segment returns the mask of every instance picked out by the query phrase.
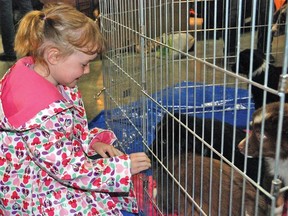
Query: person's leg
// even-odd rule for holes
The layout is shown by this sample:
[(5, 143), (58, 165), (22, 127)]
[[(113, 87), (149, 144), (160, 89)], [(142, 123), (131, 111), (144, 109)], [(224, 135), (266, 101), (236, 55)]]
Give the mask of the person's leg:
[(6, 61), (10, 60), (14, 60), (16, 59), (14, 49), (14, 44), (15, 30), (14, 26), (13, 17), (12, 0), (0, 0), (0, 6), (1, 4), (0, 11), (1, 33), (2, 39), (2, 43), (4, 51), (4, 54), (1, 54), (0, 59)]
[[(223, 56), (225, 53), (225, 49), (227, 53), (227, 60), (228, 64), (232, 64), (235, 63), (236, 55), (237, 35), (237, 31), (236, 26), (237, 28), (238, 10), (238, 1), (236, 0), (219, 0), (223, 3), (222, 7), (226, 9), (226, 5), (228, 2), (229, 6), (228, 13), (223, 12), (223, 16), (222, 21), (224, 27), (226, 27), (226, 28), (223, 32), (223, 39), (224, 43)], [(226, 25), (226, 13), (227, 15), (228, 21), (228, 25)], [(227, 34), (227, 39), (226, 36), (226, 32)]]
[(32, 4), (31, 0), (23, 0), (19, 1), (20, 0), (16, 1), (16, 3), (18, 7), (20, 12), (20, 16), (23, 17), (24, 15), (32, 10), (33, 10)]
[(237, 36), (237, 28), (236, 30), (238, 15), (238, 1), (236, 0), (231, 0), (230, 3), (230, 9), (228, 14), (229, 18), (228, 31), (228, 35), (227, 42), (228, 50), (227, 50), (229, 55), (235, 55), (236, 51), (236, 47), (237, 41), (236, 42)]
[[(271, 41), (268, 41), (268, 30), (269, 12), (269, 0), (260, 0), (259, 4), (258, 15), (258, 32), (257, 49), (261, 50), (265, 55), (266, 53), (267, 45), (272, 46), (273, 37), (271, 34)], [(270, 60), (271, 62), (275, 61), (273, 56), (270, 56), (271, 59)]]

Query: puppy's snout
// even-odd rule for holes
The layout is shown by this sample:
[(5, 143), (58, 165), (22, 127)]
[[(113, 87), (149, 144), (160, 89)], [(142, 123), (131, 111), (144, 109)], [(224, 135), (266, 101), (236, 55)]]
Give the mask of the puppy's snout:
[(246, 138), (245, 138), (241, 141), (240, 142), (238, 145), (238, 148), (241, 153), (244, 154), (245, 152), (245, 148)]
[[(247, 158), (251, 158), (254, 156), (250, 155), (249, 151), (248, 149), (248, 154), (246, 155), (245, 152), (247, 139), (245, 138), (241, 141), (240, 142), (237, 147), (238, 147), (239, 151), (244, 155), (248, 156), (247, 157)], [(248, 141), (251, 135), (252, 134), (250, 134), (248, 138)]]

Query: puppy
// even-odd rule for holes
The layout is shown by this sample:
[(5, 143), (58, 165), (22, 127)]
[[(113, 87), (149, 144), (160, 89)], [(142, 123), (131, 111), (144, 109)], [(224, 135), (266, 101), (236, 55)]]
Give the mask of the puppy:
[[(260, 108), (253, 113), (252, 122), (252, 130), (249, 137), (248, 141), (245, 139), (240, 142), (238, 146), (239, 150), (244, 154), (246, 146), (246, 142), (248, 144), (247, 148), (247, 152), (249, 156), (254, 157), (259, 157), (260, 150), (260, 146), (261, 138), (263, 139), (262, 149), (262, 154), (265, 160), (266, 168), (264, 175), (263, 187), (270, 192), (271, 182), (275, 172), (275, 165), (277, 133), (278, 129), (278, 123), (280, 115), (279, 110), (280, 106), (280, 102), (275, 102), (267, 105), (266, 106), (265, 114), (263, 115), (262, 110), (264, 109)], [(278, 168), (279, 166), (278, 173), (279, 177), (283, 182), (283, 186), (288, 186), (288, 103), (286, 103), (284, 107), (284, 113), (282, 130), (281, 137), (280, 153), (279, 157), (280, 157)], [(264, 134), (261, 134), (262, 126), (264, 127)], [(264, 125), (262, 125), (262, 121), (264, 118)]]
[[(276, 143), (278, 127), (278, 123), (280, 115), (279, 110), (280, 106), (280, 102), (276, 102), (266, 105), (266, 109), (263, 117), (262, 112), (263, 108), (258, 109), (253, 113), (252, 122), (252, 130), (249, 137), (248, 141), (247, 152), (249, 156), (254, 157), (259, 157), (260, 145), (261, 137), (263, 137), (262, 157), (263, 156), (267, 164), (267, 169), (271, 175), (274, 175), (274, 166), (276, 154)], [(281, 138), (279, 171), (279, 175), (282, 179), (285, 185), (288, 186), (288, 170), (287, 166), (288, 162), (288, 103), (286, 103), (284, 109), (284, 114), (282, 131)], [(244, 153), (246, 145), (246, 138), (239, 143), (238, 147), (241, 152)], [(264, 117), (264, 134), (261, 134), (262, 121)]]
[[(268, 66), (268, 81), (267, 86), (273, 89), (277, 90), (278, 88), (280, 75), (282, 74), (282, 67), (277, 67), (270, 64), (265, 61), (265, 57), (263, 53), (259, 50), (252, 50), (253, 52), (252, 61), (253, 59), (252, 72), (252, 80), (264, 86), (265, 76), (265, 71)], [(239, 73), (249, 76), (250, 58), (251, 49), (246, 49), (240, 52), (239, 61)], [(263, 106), (263, 98), (264, 90), (252, 85), (252, 93), (255, 105), (255, 110)], [(271, 93), (267, 92), (267, 97), (266, 104), (279, 101), (279, 96)], [(236, 73), (236, 63), (230, 68)], [(286, 102), (288, 102), (288, 96), (286, 93)]]
[[(210, 157), (213, 151), (207, 146), (202, 143), (195, 135), (188, 131), (175, 118), (179, 119), (183, 124), (187, 126), (212, 147), (230, 161), (231, 161), (234, 153), (234, 165), (243, 171), (245, 162), (245, 156), (238, 151), (237, 144), (246, 137), (246, 132), (227, 123), (215, 119), (212, 126), (212, 119), (205, 119), (189, 116), (182, 114), (174, 113), (175, 119), (166, 113), (161, 121), (157, 126), (156, 139), (153, 144), (153, 150), (159, 159), (171, 158), (172, 155), (183, 154), (186, 152), (194, 152), (200, 155)], [(255, 181), (257, 181), (258, 171), (258, 166), (259, 158), (246, 158), (247, 164), (246, 174)], [(213, 153), (213, 158), (217, 159), (221, 159), (217, 154)], [(235, 131), (235, 147), (233, 147), (233, 135)], [(224, 123), (224, 129), (222, 134), (222, 127)], [(223, 146), (221, 145), (223, 140)]]
[[(207, 215), (221, 215), (225, 216), (232, 215), (241, 215), (242, 209), (242, 205), (244, 205), (244, 215), (255, 215), (255, 205), (257, 206), (258, 214), (256, 215), (266, 215), (267, 210), (264, 197), (260, 196), (258, 201), (256, 204), (256, 189), (248, 180), (244, 183), (244, 179), (238, 172), (234, 170), (233, 175), (231, 167), (224, 163), (222, 163), (218, 160), (199, 156), (192, 153), (188, 153), (186, 162), (186, 155), (184, 156), (177, 155), (173, 161), (169, 160), (167, 167), (170, 172), (175, 174), (173, 176), (177, 179), (185, 190), (192, 198), (192, 200), (184, 193), (174, 181), (170, 175), (169, 177), (166, 171), (161, 172), (161, 167), (153, 173), (157, 183), (157, 188), (156, 203), (160, 210), (165, 214), (178, 213), (177, 215), (200, 215), (200, 211), (192, 201), (196, 202)], [(243, 193), (243, 182), (245, 187), (245, 192)], [(246, 196), (244, 198), (242, 203), (242, 195)], [(160, 177), (156, 176), (160, 173)], [(233, 177), (231, 180), (231, 174)]]

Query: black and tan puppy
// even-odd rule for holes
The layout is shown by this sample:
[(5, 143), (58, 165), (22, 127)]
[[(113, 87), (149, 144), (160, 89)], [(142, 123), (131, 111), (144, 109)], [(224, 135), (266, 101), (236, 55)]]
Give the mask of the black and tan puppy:
[[(166, 171), (162, 172), (160, 166), (154, 173), (154, 177), (157, 181), (157, 192), (156, 199), (157, 205), (161, 211), (165, 214), (177, 213), (177, 215), (200, 215), (200, 210), (196, 207), (195, 202), (208, 215), (220, 215), (225, 216), (232, 215), (236, 216), (245, 215), (255, 215), (255, 206), (257, 206), (258, 214), (259, 216), (266, 215), (267, 212), (265, 200), (260, 194), (258, 202), (256, 198), (257, 196), (256, 189), (251, 183), (246, 180), (244, 184), (244, 178), (236, 171), (234, 171), (232, 176), (232, 170), (230, 166), (217, 160), (206, 157), (202, 157), (198, 155), (193, 156), (193, 152), (186, 155), (177, 155), (173, 161), (170, 159), (167, 165), (169, 171), (174, 174), (174, 178), (168, 175)], [(175, 177), (188, 194), (185, 194), (174, 181)], [(244, 202), (242, 202), (242, 197), (244, 193)]]
[[(261, 137), (263, 140), (262, 155), (265, 159), (267, 165), (267, 169), (271, 175), (274, 175), (274, 171), (276, 152), (276, 146), (278, 126), (278, 122), (281, 115), (279, 111), (280, 107), (280, 102), (274, 102), (266, 105), (264, 116), (262, 112), (263, 109), (261, 108), (257, 110), (253, 113), (252, 123), (251, 127), (253, 127), (248, 140), (246, 143), (246, 138), (239, 143), (238, 147), (241, 152), (244, 153), (247, 142), (248, 143), (247, 150), (248, 155), (252, 157), (259, 157)], [(281, 138), (280, 151), (279, 172), (279, 176), (283, 179), (284, 184), (288, 186), (288, 103), (284, 104), (283, 123)], [(261, 134), (262, 125), (264, 127), (264, 134)], [(264, 125), (261, 123), (264, 118)]]
[[(210, 148), (214, 149), (227, 159), (230, 161), (234, 160), (234, 165), (243, 171), (245, 162), (245, 156), (239, 152), (237, 146), (240, 141), (245, 138), (246, 134), (242, 129), (237, 128), (230, 124), (217, 120), (198, 118), (200, 117), (187, 116), (183, 114), (174, 113), (174, 117), (172, 117), (168, 114), (165, 114), (161, 122), (157, 125), (156, 138), (153, 144), (153, 150), (159, 159), (165, 160), (166, 158), (171, 159), (173, 155), (183, 154), (186, 152), (193, 152), (210, 158), (212, 151)], [(257, 181), (258, 171), (258, 158), (247, 158), (247, 165), (246, 174), (255, 181)], [(217, 159), (221, 159), (217, 154), (213, 153), (213, 158)], [(181, 122), (191, 130), (189, 131), (177, 121)], [(209, 145), (209, 146), (203, 144), (203, 140)], [(197, 138), (191, 131), (199, 136)], [(233, 139), (235, 134), (235, 140)], [(233, 140), (235, 144), (233, 145)]]
[[(266, 105), (264, 116), (262, 110), (264, 109), (260, 108), (253, 113), (252, 124), (252, 130), (247, 141), (245, 139), (240, 142), (238, 146), (239, 150), (244, 154), (247, 143), (247, 154), (252, 157), (259, 157), (260, 151), (265, 160), (266, 172), (265, 170), (264, 176), (263, 187), (268, 191), (270, 191), (272, 179), (275, 173), (275, 165), (277, 137), (278, 126), (278, 122), (282, 116), (280, 112), (280, 102), (275, 102)], [(278, 176), (282, 181), (284, 186), (288, 186), (288, 103), (284, 104), (283, 119), (283, 123), (281, 135), (281, 139), (279, 156), (278, 171)], [(260, 134), (263, 126), (264, 133)], [(264, 119), (264, 125), (261, 123)], [(262, 142), (262, 149), (261, 146), (261, 141)]]
[[(256, 50), (246, 49), (240, 52), (239, 61), (239, 73), (249, 76), (250, 68), (250, 62), (252, 61), (252, 80), (257, 83), (264, 85), (265, 79), (266, 68), (268, 67), (268, 81), (267, 86), (271, 88), (276, 90), (278, 89), (280, 76), (282, 73), (283, 67), (277, 67), (273, 65), (266, 62), (265, 57), (261, 50)], [(255, 106), (255, 110), (263, 106), (263, 98), (264, 90), (260, 88), (253, 85), (252, 88), (252, 95), (254, 100)], [(279, 97), (278, 95), (267, 92), (266, 104), (279, 101)], [(236, 73), (236, 63), (230, 68)], [(251, 60), (250, 56), (251, 51), (253, 51), (252, 59)], [(286, 97), (286, 102), (288, 102), (288, 93)]]

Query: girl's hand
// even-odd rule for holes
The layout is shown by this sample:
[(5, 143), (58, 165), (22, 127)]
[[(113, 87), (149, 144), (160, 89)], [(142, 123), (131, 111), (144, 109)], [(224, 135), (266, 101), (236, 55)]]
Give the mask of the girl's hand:
[(131, 166), (131, 174), (133, 175), (145, 170), (149, 169), (151, 166), (151, 162), (147, 155), (143, 152), (138, 152), (140, 153), (134, 153), (130, 154)]
[(120, 151), (111, 145), (100, 142), (97, 142), (93, 144), (92, 147), (96, 152), (104, 158), (112, 157), (116, 156), (120, 156), (124, 154), (124, 153)]

